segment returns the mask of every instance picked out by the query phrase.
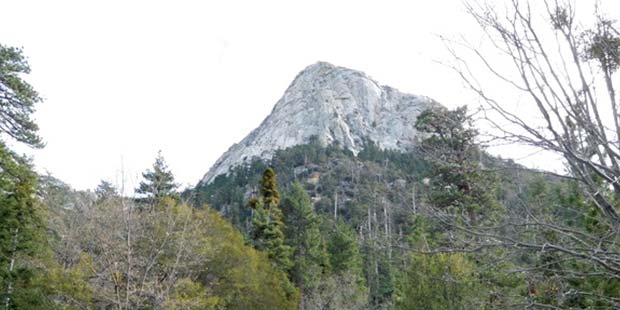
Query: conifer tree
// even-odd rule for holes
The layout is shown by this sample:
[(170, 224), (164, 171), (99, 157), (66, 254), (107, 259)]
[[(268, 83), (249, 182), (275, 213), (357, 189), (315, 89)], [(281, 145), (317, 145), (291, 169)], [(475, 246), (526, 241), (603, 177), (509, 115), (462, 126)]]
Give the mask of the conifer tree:
[(322, 239), (319, 224), (319, 219), (313, 209), (310, 198), (301, 185), (297, 182), (292, 185), (292, 191), (285, 196), (282, 205), (283, 211), (285, 211), (285, 232), (287, 244), (291, 246), (293, 250), (293, 267), (290, 272), (292, 281), (300, 288), (302, 295), (302, 302), (305, 291), (312, 289), (318, 282), (322, 275), (328, 268), (329, 263), (325, 243)]
[(35, 197), (35, 186), (36, 178), (29, 165), (26, 161), (9, 150), (0, 142), (0, 280), (0, 306), (9, 309), (32, 306), (41, 296), (32, 281), (36, 277), (37, 269), (31, 262), (32, 258), (41, 252), (46, 243), (43, 238), (44, 227)]
[(338, 220), (334, 225), (334, 231), (330, 233), (328, 244), (329, 260), (331, 269), (335, 273), (342, 273), (350, 271), (356, 274), (361, 273), (361, 260), (360, 251), (357, 243), (355, 231), (342, 220)]
[(412, 255), (409, 267), (402, 271), (404, 276), (400, 296), (397, 300), (397, 309), (485, 309), (483, 302), (486, 296), (475, 271), (475, 266), (461, 253), (440, 253), (432, 255)]
[(253, 237), (255, 245), (258, 249), (265, 250), (270, 258), (283, 270), (288, 270), (292, 265), (290, 258), (291, 248), (285, 244), (284, 229), (284, 224), (282, 220), (282, 212), (279, 206), (279, 200), (280, 196), (276, 184), (275, 171), (271, 168), (267, 168), (264, 172), (260, 184), (260, 188), (261, 196), (259, 200), (254, 200), (252, 204), (254, 206), (254, 210), (252, 219)]
[(144, 181), (141, 182), (136, 190), (137, 194), (145, 195), (148, 202), (153, 203), (161, 202), (164, 197), (176, 197), (176, 190), (179, 185), (175, 183), (173, 174), (169, 169), (160, 151), (159, 151), (152, 170), (148, 170), (142, 174)]
[(42, 139), (37, 135), (38, 125), (31, 119), (31, 115), (34, 111), (34, 104), (42, 100), (32, 86), (22, 79), (21, 75), (30, 73), (30, 67), (26, 59), (23, 55), (21, 49), (13, 47), (8, 47), (0, 44), (0, 132), (5, 134), (18, 141), (34, 147), (43, 147)]
[[(27, 160), (11, 151), (0, 138), (0, 307), (7, 309), (31, 309), (36, 306), (46, 308), (42, 303), (42, 295), (33, 280), (42, 274), (33, 261), (46, 245), (43, 235), (44, 231), (41, 216), (35, 196), (36, 176)], [(38, 127), (31, 117), (34, 110), (34, 104), (42, 100), (32, 86), (22, 79), (22, 75), (30, 72), (29, 65), (20, 48), (8, 47), (0, 44), (0, 133), (26, 145), (37, 148), (44, 147), (41, 139), (37, 134)]]
[(429, 202), (434, 206), (444, 211), (452, 213), (459, 213), (465, 211), (473, 222), (479, 221), (478, 217), (483, 216), (490, 217), (493, 210), (499, 208), (493, 196), (497, 180), (493, 174), (485, 171), (481, 167), (484, 154), (475, 140), (479, 132), (473, 127), (471, 117), (468, 113), (467, 106), (462, 106), (450, 111), (443, 107), (434, 107), (423, 111), (417, 119), (416, 128), (421, 132), (429, 134), (419, 145), (420, 151), (429, 162), (431, 167), (430, 180)]
[(118, 196), (118, 192), (115, 186), (111, 183), (107, 181), (103, 180), (102, 180), (95, 190), (95, 194), (96, 194), (98, 200), (101, 201), (110, 199), (114, 198)]
[(268, 167), (263, 173), (260, 185), (261, 194), (263, 199), (263, 203), (269, 207), (274, 206), (278, 206), (280, 202), (280, 195), (277, 189), (276, 180), (276, 176), (275, 172), (272, 167)]

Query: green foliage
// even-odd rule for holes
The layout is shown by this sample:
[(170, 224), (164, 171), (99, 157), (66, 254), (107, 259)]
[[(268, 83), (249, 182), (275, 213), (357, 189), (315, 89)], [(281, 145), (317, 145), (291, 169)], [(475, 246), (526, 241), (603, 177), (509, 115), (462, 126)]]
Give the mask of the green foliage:
[[(291, 239), (298, 227), (288, 224), (293, 216), (288, 198), (293, 191), (301, 193), (300, 189), (310, 197), (294, 199), (309, 204), (320, 220), (320, 234), (326, 245), (330, 268), (317, 279), (315, 286), (302, 292), (303, 306), (315, 305), (319, 308), (334, 309), (336, 303), (343, 308), (389, 308), (394, 306), (394, 295), (398, 290), (406, 260), (409, 255), (408, 246), (426, 250), (450, 245), (448, 226), (419, 212), (429, 207), (431, 189), (435, 195), (445, 194), (437, 168), (441, 161), (435, 162), (433, 156), (423, 148), (406, 153), (380, 149), (368, 141), (365, 148), (356, 156), (334, 146), (324, 146), (314, 143), (277, 151), (270, 162), (256, 160), (234, 169), (227, 175), (218, 176), (211, 184), (199, 184), (194, 193), (202, 201), (209, 201), (252, 240), (254, 231), (249, 219), (251, 213), (255, 223), (268, 223), (268, 213), (263, 211), (260, 197), (251, 198), (252, 193), (261, 189), (252, 185), (261, 183), (262, 174), (269, 165), (277, 172), (277, 183), (284, 194), (281, 203), (285, 224), (284, 235), (289, 245), (294, 245)], [(523, 168), (492, 157), (479, 151), (478, 146), (471, 146), (469, 155), (463, 161), (472, 172), (461, 177), (474, 186), (475, 191), (449, 193), (455, 202), (453, 210), (476, 210), (473, 214), (478, 222), (489, 222), (496, 217), (497, 197), (513, 204), (524, 181), (534, 175), (525, 172), (521, 175), (502, 173), (497, 177), (492, 173), (481, 172), (481, 164), (493, 171), (505, 171), (505, 167)], [(496, 268), (485, 272), (484, 267), (491, 266), (492, 256), (488, 255), (472, 263), (486, 290), (498, 296), (492, 305), (500, 305), (508, 294), (516, 295), (515, 288), (525, 282), (511, 283)], [(435, 180), (427, 186), (421, 181), (427, 178)], [(502, 181), (501, 192), (496, 190), (498, 180)], [(293, 257), (292, 263), (300, 266), (302, 262)], [(446, 165), (445, 170), (451, 173), (460, 173), (457, 168), (452, 172)], [(449, 143), (436, 145), (449, 149)], [(457, 158), (457, 153), (453, 152), (448, 159)], [(338, 219), (334, 222), (334, 207)], [(459, 216), (468, 212), (454, 212)], [(330, 294), (338, 286), (337, 294)], [(488, 288), (496, 285), (495, 292)], [(479, 192), (483, 187), (488, 193)], [(466, 207), (475, 203), (479, 206)], [(294, 215), (298, 220), (304, 217)]]
[[(27, 160), (8, 149), (4, 143), (0, 141), (0, 306), (10, 309), (51, 308), (44, 290), (45, 279), (44, 254), (47, 250), (45, 239), (44, 210), (35, 197), (36, 176)], [(24, 143), (32, 147), (43, 147), (42, 139), (37, 135), (38, 125), (30, 118), (34, 110), (34, 104), (42, 100), (32, 86), (22, 79), (22, 75), (30, 73), (30, 68), (21, 49), (0, 45), (0, 131), (19, 142)]]
[(118, 199), (99, 200), (94, 199), (69, 209), (54, 207), (55, 215), (50, 218), (51, 241), (57, 263), (51, 264), (44, 288), (47, 296), (62, 309), (95, 309), (104, 308), (143, 309), (163, 308), (168, 309), (293, 309), (298, 303), (298, 293), (283, 271), (273, 265), (266, 254), (246, 244), (242, 235), (222, 216), (207, 206), (196, 209), (173, 200), (163, 199), (168, 206), (147, 211), (141, 211), (129, 201)]
[(269, 209), (274, 206), (278, 206), (280, 201), (280, 196), (276, 184), (276, 177), (274, 169), (270, 167), (264, 171), (260, 184), (260, 191), (263, 202)]
[[(620, 280), (605, 275), (605, 269), (599, 266), (556, 251), (529, 251), (522, 254), (518, 263), (528, 266), (533, 271), (528, 274), (528, 296), (539, 303), (564, 308), (591, 308), (596, 309), (611, 308), (615, 306), (613, 299), (620, 298)], [(521, 238), (533, 243), (570, 244), (572, 238), (558, 232), (557, 227), (572, 227), (573, 232), (588, 238), (607, 238), (609, 229), (597, 209), (595, 204), (584, 195), (577, 182), (551, 182), (544, 178), (539, 177), (532, 180), (526, 187), (521, 196), (524, 201), (528, 201), (529, 212), (528, 216), (544, 221), (553, 221), (555, 228), (544, 225), (539, 227), (533, 226), (521, 232)], [(599, 250), (605, 250), (609, 245), (601, 245)]]
[(361, 258), (356, 236), (354, 231), (351, 227), (347, 225), (341, 220), (338, 220), (329, 233), (328, 245), (329, 259), (332, 272), (337, 273), (342, 273), (350, 271), (354, 274), (359, 274), (361, 271)]
[(205, 272), (199, 277), (204, 284), (212, 283), (213, 294), (221, 297), (223, 303), (227, 309), (294, 309), (298, 302), (298, 294), (287, 278), (285, 273), (274, 267), (265, 253), (253, 249), (245, 244), (241, 235), (223, 218), (215, 211), (208, 209), (201, 212), (205, 220), (203, 229), (207, 236), (208, 243), (204, 248), (209, 258), (204, 264)]
[(390, 259), (389, 251), (381, 250), (379, 244), (375, 241), (368, 240), (363, 245), (361, 250), (365, 259), (363, 267), (369, 291), (369, 304), (375, 308), (393, 308), (393, 296), (395, 289), (394, 267)]
[(173, 290), (172, 294), (168, 297), (164, 303), (164, 308), (167, 309), (189, 310), (198, 309), (202, 310), (213, 309), (218, 309), (218, 306), (221, 302), (217, 296), (209, 296), (205, 294), (205, 287), (189, 278), (186, 278), (179, 281)]
[(304, 303), (300, 309), (324, 309), (328, 310), (351, 309), (368, 309), (368, 304), (367, 297), (368, 293), (365, 287), (359, 283), (359, 275), (349, 272), (325, 275), (320, 281), (317, 286), (312, 289), (304, 297)]
[(102, 180), (95, 190), (95, 196), (96, 194), (98, 200), (104, 200), (117, 198), (119, 195), (117, 188), (109, 182), (107, 181)]
[(275, 173), (271, 167), (264, 171), (260, 186), (262, 195), (260, 200), (255, 202), (252, 220), (252, 236), (257, 248), (265, 251), (280, 269), (286, 271), (292, 267), (292, 263), (290, 259), (291, 253), (291, 247), (285, 244), (284, 229), (284, 223), (282, 217), (282, 212), (279, 206), (279, 194), (276, 185)]
[(255, 208), (253, 218), (252, 216), (253, 238), (257, 249), (266, 251), (270, 259), (283, 270), (288, 270), (292, 265), (290, 258), (290, 254), (291, 250), (289, 246), (285, 244), (284, 235), (282, 229), (284, 225), (281, 214), (276, 208), (268, 209), (261, 203)]
[(302, 296), (306, 295), (307, 291), (311, 289), (317, 285), (320, 279), (329, 267), (328, 257), (323, 239), (320, 230), (320, 223), (318, 218), (313, 209), (310, 198), (299, 183), (293, 183), (291, 190), (284, 198), (282, 205), (282, 209), (284, 213), (286, 243), (293, 249), (292, 258), (293, 266), (290, 271), (291, 279), (302, 291)]
[(620, 68), (620, 36), (614, 25), (615, 21), (598, 16), (596, 27), (594, 29), (585, 31), (582, 36), (584, 39), (584, 45), (583, 58), (587, 60), (595, 60), (601, 68), (609, 76)]
[(454, 213), (467, 212), (471, 221), (478, 221), (477, 216), (491, 217), (493, 213), (491, 208), (499, 208), (494, 196), (497, 180), (493, 174), (483, 171), (481, 164), (482, 152), (474, 141), (478, 133), (471, 125), (471, 119), (467, 112), (467, 107), (463, 106), (451, 111), (441, 107), (435, 107), (428, 109), (421, 113), (417, 120), (416, 128), (420, 131), (431, 135), (421, 142), (420, 148), (431, 164), (430, 180), (431, 190), (428, 195), (429, 202), (436, 207)]
[[(425, 202), (430, 206), (430, 214), (416, 214), (411, 217), (411, 228), (408, 232), (408, 244), (419, 251), (429, 252), (439, 249), (455, 249), (453, 254), (442, 253), (430, 256), (414, 256), (411, 263), (421, 270), (419, 274), (408, 274), (406, 281), (417, 281), (415, 285), (405, 283), (403, 297), (399, 297), (404, 308), (420, 306), (417, 302), (428, 303), (429, 308), (458, 308), (461, 303), (463, 308), (500, 307), (510, 304), (519, 284), (506, 278), (505, 272), (512, 265), (510, 260), (497, 262), (497, 258), (507, 254), (502, 251), (489, 249), (482, 247), (476, 250), (468, 257), (457, 251), (479, 244), (486, 244), (489, 240), (479, 240), (474, 236), (467, 235), (463, 230), (480, 225), (495, 225), (505, 211), (497, 200), (500, 196), (497, 191), (499, 179), (493, 170), (486, 167), (501, 167), (506, 165), (489, 159), (476, 143), (477, 132), (473, 127), (465, 106), (450, 111), (442, 107), (434, 107), (422, 112), (415, 127), (422, 132), (429, 134), (420, 144), (421, 151), (430, 163)], [(438, 289), (444, 287), (443, 293), (432, 296), (430, 292)], [(509, 196), (509, 191), (503, 190), (504, 199)], [(505, 270), (496, 269), (497, 265), (504, 265)], [(414, 294), (419, 301), (412, 300), (410, 294)], [(464, 269), (454, 269), (460, 266)], [(472, 290), (466, 290), (470, 285)]]
[(91, 256), (85, 253), (81, 253), (78, 262), (74, 265), (65, 269), (56, 262), (48, 264), (48, 271), (45, 278), (46, 284), (46, 291), (49, 298), (55, 301), (57, 307), (62, 310), (93, 309), (92, 300), (94, 294), (93, 289), (88, 282), (92, 275), (92, 269), (90, 268), (92, 261)]
[(480, 301), (485, 299), (485, 295), (478, 280), (474, 267), (462, 253), (439, 253), (432, 255), (412, 255), (408, 267), (402, 280), (400, 293), (397, 299), (397, 309), (482, 309)]
[(30, 73), (30, 67), (26, 59), (19, 48), (5, 46), (0, 43), (0, 120), (0, 131), (6, 134), (16, 140), (35, 147), (43, 147), (41, 138), (37, 135), (38, 125), (30, 118), (34, 111), (34, 104), (41, 101), (39, 95), (30, 84), (23, 80), (21, 75)]
[[(411, 178), (417, 181), (420, 181), (424, 175), (428, 174), (429, 164), (421, 155), (418, 150), (412, 150), (409, 152), (400, 152), (392, 150), (380, 149), (373, 141), (366, 141), (363, 149), (359, 152), (358, 157), (360, 160), (373, 162), (380, 165), (384, 165), (387, 163), (391, 166), (386, 176), (391, 177)], [(403, 172), (400, 176), (393, 173), (399, 170)]]
[(157, 156), (152, 168), (154, 170), (148, 170), (142, 174), (144, 181), (141, 181), (138, 188), (136, 189), (136, 193), (145, 196), (148, 202), (153, 203), (157, 203), (166, 197), (176, 197), (176, 190), (179, 186), (174, 181), (174, 177), (172, 173), (168, 168), (160, 151)]
[[(247, 223), (267, 223), (268, 214), (257, 207), (262, 199), (254, 199), (255, 209), (248, 208), (248, 199), (252, 205), (251, 193), (257, 190), (252, 184), (260, 183), (263, 171), (270, 165), (278, 172), (277, 181), (284, 192), (291, 192), (294, 184), (298, 183), (310, 198), (310, 205), (321, 221), (321, 236), (326, 244), (331, 270), (319, 279), (317, 287), (304, 295), (305, 302), (323, 305), (328, 298), (322, 292), (335, 283), (347, 287), (338, 298), (351, 301), (348, 307), (356, 308), (362, 299), (368, 307), (368, 293), (376, 297), (373, 306), (389, 302), (394, 287), (392, 262), (386, 249), (390, 237), (384, 236), (382, 209), (376, 210), (384, 202), (393, 205), (387, 220), (393, 233), (408, 231), (412, 185), (423, 178), (429, 166), (419, 155), (379, 149), (369, 142), (358, 157), (335, 146), (322, 146), (316, 142), (277, 151), (271, 162), (256, 160), (246, 165), (234, 168), (228, 175), (219, 176), (209, 184), (198, 184), (195, 193), (197, 203), (209, 201), (251, 239), (255, 240), (253, 225)], [(286, 222), (285, 237), (290, 238), (288, 220), (289, 212), (286, 208), (286, 196), (281, 200)], [(366, 231), (369, 211), (373, 214), (379, 211), (379, 219), (373, 217), (372, 232)], [(337, 225), (333, 222), (335, 199), (337, 199)], [(357, 234), (361, 228), (364, 238), (375, 239), (362, 242)], [(402, 250), (394, 249), (392, 254), (395, 258), (403, 254)], [(317, 179), (317, 183), (309, 182), (313, 177)], [(252, 220), (247, 219), (252, 211)]]
[(37, 266), (37, 257), (44, 249), (45, 245), (44, 236), (45, 228), (41, 217), (43, 211), (34, 197), (36, 178), (27, 161), (6, 148), (4, 144), (0, 143), (0, 273), (1, 303), (3, 307), (7, 302), (10, 309), (24, 308), (42, 303), (44, 299), (37, 284), (37, 279), (43, 270), (42, 266)]

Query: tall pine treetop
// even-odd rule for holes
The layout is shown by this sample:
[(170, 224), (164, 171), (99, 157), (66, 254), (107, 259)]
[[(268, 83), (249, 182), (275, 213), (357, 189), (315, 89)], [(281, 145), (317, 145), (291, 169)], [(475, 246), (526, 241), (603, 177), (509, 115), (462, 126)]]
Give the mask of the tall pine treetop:
[(290, 258), (291, 252), (291, 248), (285, 244), (284, 228), (284, 224), (282, 220), (282, 212), (279, 207), (279, 200), (280, 196), (276, 186), (276, 178), (275, 171), (271, 168), (267, 168), (264, 172), (260, 184), (261, 196), (260, 200), (252, 200), (250, 203), (254, 209), (252, 220), (252, 236), (255, 242), (255, 247), (266, 252), (271, 260), (282, 270), (288, 270), (292, 265)]
[[(32, 170), (30, 162), (9, 149), (0, 138), (0, 295), (4, 309), (32, 309), (34, 304), (41, 308), (49, 308), (43, 305), (45, 299), (36, 286), (34, 279), (43, 273), (42, 269), (36, 261), (47, 245), (41, 207), (37, 204), (36, 193), (36, 175)], [(37, 133), (38, 127), (31, 117), (34, 110), (34, 104), (41, 100), (37, 92), (21, 76), (30, 72), (30, 68), (20, 49), (0, 44), (0, 133), (33, 147), (44, 147)]]
[(30, 68), (26, 59), (23, 55), (21, 49), (13, 47), (8, 47), (0, 44), (0, 131), (16, 140), (38, 148), (43, 146), (41, 138), (37, 135), (38, 127), (36, 123), (32, 120), (31, 116), (34, 111), (34, 104), (42, 100), (32, 86), (22, 79), (21, 75), (30, 73)]
[(263, 201), (266, 207), (268, 208), (279, 205), (280, 199), (280, 195), (277, 189), (276, 180), (276, 175), (274, 169), (270, 167), (264, 171), (260, 184), (261, 189), (261, 196), (263, 197)]
[(150, 199), (158, 201), (165, 197), (169, 197), (174, 196), (179, 185), (175, 183), (173, 174), (169, 169), (160, 151), (159, 151), (154, 164), (152, 170), (149, 169), (142, 174), (144, 179), (136, 190), (137, 194), (145, 195)]

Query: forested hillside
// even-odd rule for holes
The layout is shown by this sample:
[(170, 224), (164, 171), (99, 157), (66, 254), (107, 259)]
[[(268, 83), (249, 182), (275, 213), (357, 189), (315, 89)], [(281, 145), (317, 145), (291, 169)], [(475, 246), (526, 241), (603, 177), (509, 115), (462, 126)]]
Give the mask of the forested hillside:
[[(94, 190), (77, 190), (52, 175), (37, 174), (30, 159), (15, 152), (15, 144), (32, 148), (45, 147), (33, 117), (35, 105), (43, 100), (24, 78), (31, 70), (21, 49), (0, 45), (0, 309), (512, 309), (620, 309), (620, 120), (616, 74), (620, 66), (620, 34), (615, 23), (596, 7), (591, 24), (577, 22), (575, 8), (568, 2), (533, 4), (509, 0), (504, 8), (468, 3), (465, 8), (481, 28), (494, 51), (488, 54), (478, 44), (443, 39), (456, 64), (449, 65), (479, 98), (482, 106), (471, 104), (449, 109), (425, 97), (404, 94), (376, 82), (361, 72), (320, 62), (303, 70), (261, 126), (223, 155), (196, 186), (182, 189), (160, 151), (135, 188), (103, 181)], [(535, 170), (490, 153), (487, 147), (501, 144), (528, 148), (560, 157), (565, 171)], [(520, 105), (509, 105), (509, 96), (482, 82), (489, 76), (519, 94)]]
[[(322, 249), (331, 265), (324, 269), (302, 268), (307, 272), (314, 273), (311, 286), (301, 281), (297, 286), (308, 300), (324, 299), (324, 287), (332, 280), (333, 272), (342, 268), (344, 258), (353, 269), (347, 272), (357, 272), (359, 280), (330, 293), (333, 297), (357, 289), (364, 296), (359, 300), (343, 298), (351, 303), (333, 307), (328, 299), (320, 306), (307, 309), (359, 309), (422, 308), (431, 305), (438, 309), (446, 307), (458, 308), (466, 304), (468, 308), (497, 307), (529, 298), (527, 291), (528, 279), (519, 273), (505, 274), (507, 266), (514, 268), (523, 259), (535, 259), (529, 255), (522, 257), (493, 257), (498, 253), (475, 253), (467, 254), (443, 253), (431, 254), (435, 248), (453, 246), (451, 239), (462, 233), (433, 215), (435, 208), (450, 208), (449, 213), (481, 218), (495, 216), (520, 216), (523, 204), (538, 203), (536, 197), (548, 196), (553, 203), (560, 203), (562, 197), (570, 192), (571, 183), (552, 176), (528, 170), (516, 164), (481, 153), (467, 159), (471, 173), (454, 173), (464, 167), (436, 165), (433, 159), (436, 153), (421, 149), (414, 153), (381, 150), (371, 143), (357, 156), (337, 146), (324, 147), (316, 142), (279, 151), (270, 162), (256, 160), (249, 165), (233, 169), (229, 175), (217, 177), (211, 184), (201, 184), (194, 190), (184, 193), (197, 207), (208, 201), (237, 227), (252, 244), (256, 213), (251, 201), (261, 197), (261, 180), (264, 170), (271, 166), (277, 173), (278, 187), (282, 193), (281, 207), (283, 212), (284, 242), (292, 249), (311, 246)], [(458, 188), (449, 188), (462, 181), (471, 186), (485, 186), (474, 190), (483, 197), (463, 197)], [(306, 216), (319, 230), (315, 232), (296, 231), (292, 235), (285, 232), (308, 225)], [(290, 205), (306, 209), (304, 218), (292, 211)], [(496, 266), (482, 274), (479, 270), (495, 259)], [(299, 258), (292, 253), (293, 263), (299, 260), (321, 262), (315, 258)], [(468, 208), (463, 210), (455, 202), (466, 199)], [(541, 205), (541, 212), (551, 212)], [(299, 235), (306, 239), (299, 245)], [(452, 279), (441, 279), (449, 275)]]
[[(475, 130), (467, 125), (466, 109), (451, 111), (441, 108), (423, 113), (418, 124), (419, 130), (442, 130), (448, 140), (430, 138), (420, 141), (420, 148), (414, 153), (381, 150), (371, 143), (357, 156), (337, 145), (323, 146), (317, 142), (278, 151), (271, 161), (256, 160), (208, 183), (178, 194), (174, 178), (160, 155), (151, 169), (143, 174), (139, 198), (121, 197), (114, 186), (104, 181), (94, 192), (78, 192), (53, 177), (39, 177), (37, 193), (42, 206), (48, 207), (43, 219), (47, 226), (47, 241), (38, 244), (45, 255), (37, 260), (46, 269), (36, 269), (40, 278), (24, 287), (24, 292), (41, 294), (36, 304), (71, 309), (108, 307), (185, 309), (252, 308), (351, 309), (500, 308), (541, 303), (575, 307), (592, 304), (601, 307), (612, 305), (617, 281), (596, 276), (597, 266), (569, 259), (555, 251), (515, 247), (510, 248), (482, 242), (467, 227), (488, 227), (488, 239), (497, 232), (512, 240), (561, 240), (561, 236), (534, 224), (516, 229), (510, 227), (519, 221), (542, 219), (596, 233), (601, 220), (573, 180), (530, 170), (482, 152), (474, 142)], [(600, 292), (610, 297), (608, 301), (589, 295), (569, 295), (576, 291)], [(575, 275), (582, 268), (593, 268), (591, 276)]]

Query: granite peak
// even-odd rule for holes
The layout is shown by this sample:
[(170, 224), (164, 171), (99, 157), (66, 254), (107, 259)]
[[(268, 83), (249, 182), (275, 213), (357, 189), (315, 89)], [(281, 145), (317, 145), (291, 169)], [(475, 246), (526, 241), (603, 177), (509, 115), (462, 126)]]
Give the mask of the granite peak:
[(429, 106), (437, 104), (430, 98), (402, 93), (388, 86), (382, 86), (363, 72), (337, 66), (324, 62), (318, 62), (307, 67), (298, 74), (263, 122), (240, 142), (231, 146), (215, 163), (200, 182), (208, 185), (216, 176), (227, 173), (233, 167), (245, 164), (254, 159), (271, 159), (276, 150), (308, 143), (313, 136), (323, 145), (337, 143), (357, 155), (363, 148), (366, 141), (372, 141), (381, 148), (405, 151), (413, 147), (417, 134), (415, 123), (417, 116)]

